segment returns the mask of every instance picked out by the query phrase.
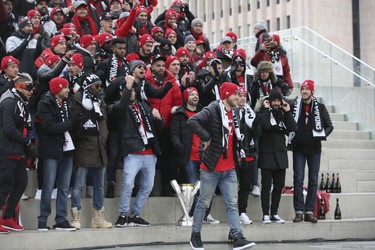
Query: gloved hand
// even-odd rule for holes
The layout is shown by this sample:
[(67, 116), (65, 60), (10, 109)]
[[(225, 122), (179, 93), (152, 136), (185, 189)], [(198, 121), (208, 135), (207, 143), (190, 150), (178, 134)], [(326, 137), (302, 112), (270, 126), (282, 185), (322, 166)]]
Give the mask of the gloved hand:
[(164, 87), (166, 90), (170, 90), (173, 86), (173, 83), (171, 82), (167, 82)]
[(185, 3), (183, 7), (183, 12), (186, 14), (190, 12), (189, 8), (189, 4), (187, 3)]
[(212, 67), (213, 67), (215, 73), (214, 77), (217, 79), (219, 79), (221, 75), (217, 68), (217, 64), (218, 62), (217, 61), (213, 61), (212, 63)]
[(25, 145), (24, 148), (25, 155), (27, 159), (32, 159), (36, 158), (35, 148), (34, 144), (30, 141), (29, 140), (28, 144)]

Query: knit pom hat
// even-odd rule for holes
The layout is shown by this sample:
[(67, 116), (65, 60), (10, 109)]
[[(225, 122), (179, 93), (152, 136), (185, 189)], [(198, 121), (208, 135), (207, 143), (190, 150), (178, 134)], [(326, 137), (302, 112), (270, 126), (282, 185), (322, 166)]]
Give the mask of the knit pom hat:
[(173, 9), (168, 9), (165, 15), (165, 19), (166, 21), (172, 17), (173, 16), (177, 19), (178, 17), (177, 12)]
[(269, 102), (271, 103), (273, 101), (278, 99), (279, 100), (282, 102), (282, 95), (279, 90), (278, 88), (274, 88), (270, 91), (269, 96)]
[(179, 61), (179, 58), (178, 57), (173, 55), (169, 55), (167, 58), (165, 65), (165, 68), (168, 69), (172, 62), (176, 60)]
[(178, 48), (176, 52), (176, 56), (179, 58), (184, 55), (186, 55), (190, 56), (188, 51), (185, 47), (182, 47)]
[(196, 40), (193, 35), (190, 35), (186, 36), (184, 40), (184, 44), (186, 44), (190, 41), (192, 41), (196, 42)]
[(302, 91), (302, 87), (308, 87), (312, 93), (313, 95), (314, 91), (314, 81), (312, 80), (305, 80), (301, 85), (301, 89)]
[(219, 91), (221, 100), (223, 100), (227, 98), (238, 91), (239, 91), (239, 86), (233, 83), (229, 82), (225, 82), (220, 86)]
[(187, 103), (189, 95), (194, 91), (196, 91), (198, 94), (198, 90), (194, 87), (190, 87), (186, 89), (185, 89), (183, 93), (183, 99), (185, 103)]
[(191, 28), (192, 28), (197, 24), (201, 24), (203, 26), (204, 23), (202, 19), (198, 18), (196, 18), (192, 20), (191, 24)]
[(83, 56), (81, 54), (77, 53), (73, 54), (73, 55), (68, 63), (69, 64), (74, 64), (80, 68), (82, 69), (83, 67)]
[(53, 95), (57, 95), (62, 89), (66, 88), (69, 84), (69, 83), (66, 79), (59, 77), (54, 77), (49, 83), (50, 91), (51, 91)]
[(46, 57), (45, 64), (46, 65), (49, 67), (54, 63), (59, 60), (60, 60), (60, 57), (56, 55), (52, 54), (50, 55), (49, 55)]
[(237, 43), (238, 37), (236, 34), (237, 33), (231, 32), (229, 32), (224, 35), (227, 36), (231, 38), (233, 42), (233, 43)]
[(85, 48), (92, 44), (96, 44), (96, 42), (95, 38), (91, 35), (83, 35), (80, 39), (80, 46), (84, 48)]
[(158, 32), (162, 32), (164, 35), (164, 32), (162, 28), (158, 26), (156, 26), (152, 28), (151, 31), (151, 36), (153, 36)]
[(15, 64), (19, 65), (19, 60), (15, 58), (12, 56), (6, 56), (2, 59), (1, 64), (1, 71), (3, 71), (9, 66), (13, 64)]
[(52, 37), (50, 41), (50, 44), (52, 49), (60, 43), (65, 42), (66, 42), (66, 40), (64, 36), (62, 35), (56, 35)]
[(154, 41), (154, 38), (153, 40), (152, 36), (146, 33), (147, 34), (143, 34), (139, 40), (139, 46), (141, 47), (145, 46), (143, 45), (147, 43), (152, 43), (153, 45)]

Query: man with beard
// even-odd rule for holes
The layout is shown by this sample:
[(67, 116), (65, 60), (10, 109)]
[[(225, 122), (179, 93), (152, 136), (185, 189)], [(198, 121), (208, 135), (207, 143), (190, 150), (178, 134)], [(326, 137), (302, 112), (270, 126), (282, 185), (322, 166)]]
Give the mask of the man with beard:
[(27, 136), (27, 130), (31, 129), (31, 118), (29, 113), (28, 102), (33, 93), (34, 86), (30, 75), (23, 73), (18, 76), (13, 88), (6, 91), (0, 98), (0, 164), (1, 168), (0, 175), (0, 207), (6, 205), (6, 209), (0, 220), (0, 233), (8, 233), (11, 231), (23, 231), (24, 227), (18, 224), (13, 217), (17, 205), (27, 185), (27, 174), (25, 164), (25, 158), (35, 154), (33, 148), (31, 140)]
[(193, 220), (192, 232), (190, 240), (190, 244), (193, 249), (204, 249), (201, 239), (201, 232), (203, 219), (213, 197), (217, 186), (220, 188), (226, 208), (226, 212), (230, 229), (230, 235), (234, 238), (233, 249), (246, 249), (255, 246), (254, 242), (247, 241), (243, 236), (241, 228), (237, 202), (237, 194), (238, 190), (235, 166), (239, 164), (238, 159), (238, 151), (244, 151), (237, 144), (241, 139), (238, 122), (238, 117), (233, 110), (237, 105), (239, 87), (235, 84), (228, 82), (224, 82), (220, 87), (220, 100), (213, 102), (207, 107), (197, 114), (193, 116), (187, 121), (187, 125), (193, 132), (199, 136), (203, 145), (200, 169), (200, 178), (201, 184), (200, 189), (200, 193), (194, 213)]
[(169, 82), (173, 84), (172, 88), (162, 99), (148, 98), (150, 105), (158, 110), (159, 110), (165, 121), (164, 127), (157, 131), (157, 136), (159, 140), (162, 154), (158, 159), (157, 165), (161, 171), (162, 196), (169, 196), (174, 194), (170, 185), (170, 180), (177, 178), (177, 173), (174, 167), (172, 167), (170, 162), (171, 156), (171, 144), (170, 140), (164, 138), (170, 138), (170, 127), (172, 116), (177, 107), (182, 104), (182, 99), (181, 92), (174, 76), (169, 71), (165, 69), (165, 64), (166, 58), (156, 54), (152, 59), (151, 67), (146, 72), (145, 79), (158, 88), (162, 88)]
[(4, 43), (11, 34), (16, 31), (17, 26), (17, 19), (15, 15), (13, 13), (13, 5), (12, 0), (5, 0), (7, 1), (2, 1), (0, 4), (0, 14), (5, 20), (5, 22), (1, 22), (0, 32), (0, 36), (2, 40)]
[(113, 37), (111, 34), (107, 33), (104, 33), (97, 35), (96, 39), (98, 44), (99, 50), (96, 54), (96, 56), (95, 58), (99, 64), (110, 57), (112, 55), (113, 51), (112, 52), (111, 42), (113, 38)]
[(36, 39), (41, 35), (38, 34), (32, 35), (33, 27), (30, 18), (22, 18), (19, 22), (18, 27), (19, 25), (19, 30), (15, 32), (7, 39), (6, 44), (6, 48), (7, 54), (12, 56), (20, 60), (19, 68), (21, 72), (26, 72), (30, 74), (32, 73), (35, 60), (37, 56), (37, 52), (36, 49), (39, 44), (40, 46), (40, 40)]
[[(318, 178), (320, 166), (321, 152), (321, 141), (326, 139), (334, 129), (328, 112), (324, 104), (318, 102), (314, 95), (314, 82), (311, 80), (305, 80), (301, 85), (300, 92), (301, 96), (297, 98), (296, 102), (292, 107), (294, 118), (298, 125), (298, 129), (289, 138), (291, 141), (291, 146), (293, 153), (293, 177), (294, 189), (293, 202), (295, 213), (296, 214), (293, 222), (307, 221), (313, 223), (319, 222), (313, 215), (313, 211), (316, 203), (316, 194), (318, 187)], [(305, 168), (306, 161), (308, 169), (308, 184), (306, 200), (304, 202), (303, 188)]]
[(35, 3), (35, 10), (38, 10), (41, 15), (41, 23), (47, 32), (52, 36), (57, 32), (56, 24), (51, 20), (48, 10), (48, 1), (46, 0), (36, 0)]
[(15, 58), (11, 56), (6, 56), (2, 59), (1, 63), (0, 88), (0, 97), (7, 90), (12, 88), (16, 79), (18, 75), (19, 69), (19, 61)]
[(177, 50), (176, 55), (176, 57), (178, 57), (180, 64), (179, 78), (181, 83), (182, 89), (180, 90), (184, 91), (186, 87), (187, 88), (194, 85), (196, 79), (195, 74), (195, 68), (192, 63), (192, 59), (189, 54), (189, 52), (185, 47), (181, 47)]
[(146, 65), (150, 64), (151, 62), (152, 52), (154, 41), (154, 39), (149, 34), (145, 34), (141, 36), (139, 40), (139, 48), (138, 52), (135, 52), (127, 55), (126, 58), (129, 62), (133, 60), (140, 60), (144, 61)]
[(260, 45), (259, 49), (251, 60), (251, 66), (257, 67), (263, 61), (268, 61), (272, 63), (273, 69), (277, 77), (279, 78), (288, 85), (288, 92), (284, 95), (290, 95), (294, 85), (292, 81), (288, 59), (286, 50), (281, 46), (280, 41), (280, 36), (274, 33), (269, 39), (265, 39), (264, 43)]

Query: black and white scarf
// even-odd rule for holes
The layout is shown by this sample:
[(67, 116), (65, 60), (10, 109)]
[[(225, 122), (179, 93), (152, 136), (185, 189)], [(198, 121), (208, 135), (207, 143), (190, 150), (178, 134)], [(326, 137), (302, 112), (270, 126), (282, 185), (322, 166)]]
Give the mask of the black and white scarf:
[(28, 109), (28, 103), (24, 98), (20, 96), (19, 92), (14, 88), (12, 88), (11, 91), (18, 99), (17, 102), (17, 107), (20, 113), (20, 117), (24, 120), (25, 126), (27, 129), (31, 129), (32, 127), (32, 121), (30, 113)]
[(259, 98), (261, 98), (265, 96), (268, 96), (270, 91), (271, 91), (272, 87), (272, 84), (270, 78), (269, 80), (265, 82), (265, 81), (258, 80), (258, 86)]
[[(228, 140), (230, 127), (229, 122), (228, 115), (223, 102), (219, 100), (219, 105), (220, 109), (222, 124), (222, 130), (223, 138), (222, 136), (223, 155), (224, 159), (227, 158)], [(244, 135), (240, 133), (239, 123), (233, 110), (232, 111), (233, 123), (234, 129), (234, 133), (240, 146), (238, 148), (238, 153), (240, 158), (244, 160), (246, 160), (246, 156), (243, 145)]]
[(81, 87), (81, 81), (80, 83), (81, 78), (84, 74), (84, 73), (83, 69), (82, 71), (78, 73), (78, 75), (73, 76), (69, 74), (69, 80), (68, 78), (71, 87), (77, 89), (75, 90), (79, 90)]
[(149, 143), (149, 140), (153, 138), (154, 138), (153, 130), (152, 127), (151, 122), (145, 111), (143, 106), (141, 105), (136, 101), (135, 102), (135, 103), (129, 106), (131, 110), (140, 134), (144, 144), (146, 147)]
[(108, 87), (111, 82), (117, 77), (118, 71), (118, 60), (116, 56), (114, 55), (112, 55), (111, 61), (110, 68), (109, 72), (108, 77), (106, 80), (106, 87)]
[(241, 121), (243, 117), (245, 119), (245, 123), (249, 128), (253, 128), (252, 127), (255, 117), (255, 113), (251, 108), (248, 103), (245, 103), (245, 105), (242, 109), (241, 108), (239, 113), (240, 115), (240, 119)]
[(140, 94), (141, 100), (146, 101), (148, 101), (147, 94), (146, 96), (145, 86), (146, 82), (145, 79), (142, 79), (141, 82), (137, 83), (141, 85)]
[(271, 126), (276, 127), (280, 130), (282, 130), (286, 129), (286, 127), (283, 121), (284, 114), (283, 110), (279, 109), (274, 109), (270, 108), (270, 122)]
[(54, 98), (58, 108), (60, 120), (63, 122), (69, 120), (69, 116), (68, 109), (67, 101), (66, 100), (62, 100), (61, 104), (60, 101), (56, 98)]
[[(323, 126), (319, 108), (318, 103), (315, 97), (313, 95), (311, 105), (311, 113), (313, 114), (312, 131), (313, 137), (321, 137), (325, 138), (326, 136)], [(295, 104), (292, 114), (297, 124), (302, 110), (302, 97), (298, 97), (296, 101), (296, 106)], [(288, 144), (290, 144), (293, 139), (295, 135), (295, 132), (290, 132), (289, 135), (288, 140)]]
[(280, 52), (279, 51), (275, 51), (271, 50), (266, 53), (268, 53), (270, 57), (270, 61), (271, 63), (275, 63), (275, 62), (280, 60), (279, 56), (280, 54)]

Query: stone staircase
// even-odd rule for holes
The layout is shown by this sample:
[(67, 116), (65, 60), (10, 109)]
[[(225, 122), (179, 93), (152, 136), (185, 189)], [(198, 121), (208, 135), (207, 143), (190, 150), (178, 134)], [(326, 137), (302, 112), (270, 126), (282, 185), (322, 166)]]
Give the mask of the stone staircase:
[[(358, 130), (358, 124), (354, 122), (348, 122), (345, 114), (336, 114), (333, 106), (327, 106), (335, 128), (333, 132), (323, 144), (323, 148), (321, 164), (321, 173), (339, 173), (343, 192), (339, 194), (331, 194), (330, 203), (330, 211), (326, 214), (327, 219), (316, 224), (304, 223), (291, 223), (294, 216), (292, 195), (283, 195), (280, 205), (279, 214), (288, 221), (283, 225), (263, 225), (261, 221), (262, 216), (261, 211), (260, 198), (249, 197), (248, 215), (254, 221), (253, 225), (243, 227), (245, 236), (257, 242), (281, 242), (291, 240), (300, 240), (323, 239), (329, 240), (354, 239), (375, 239), (375, 233), (375, 161), (375, 142), (370, 136), (369, 132)], [(22, 222), (26, 229), (24, 232), (1, 236), (1, 244), (3, 249), (75, 249), (89, 248), (95, 246), (128, 246), (158, 242), (171, 243), (188, 242), (192, 228), (175, 226), (176, 222), (183, 213), (176, 197), (150, 197), (145, 207), (142, 216), (152, 224), (151, 228), (99, 229), (90, 229), (91, 209), (92, 200), (84, 198), (82, 202), (82, 215), (81, 222), (83, 229), (78, 232), (58, 232), (51, 230), (47, 233), (40, 233), (36, 230), (39, 211), (39, 201), (34, 199), (21, 201), (22, 211)], [(221, 196), (215, 196), (213, 203), (212, 215), (225, 223), (217, 225), (205, 225), (202, 232), (203, 241), (222, 242), (226, 241), (229, 229)], [(118, 170), (117, 176), (116, 199), (105, 199), (106, 218), (114, 224), (118, 215), (119, 193), (122, 171)], [(29, 182), (26, 193), (33, 198), (36, 188), (36, 171), (29, 171)], [(336, 198), (340, 198), (340, 205), (343, 219), (339, 221), (332, 220)], [(286, 186), (293, 186), (292, 158), (289, 151), (290, 161), (286, 176)], [(54, 217), (54, 202), (52, 202), (52, 214), (49, 219), (49, 226), (52, 226)], [(156, 194), (159, 185), (156, 180)]]

